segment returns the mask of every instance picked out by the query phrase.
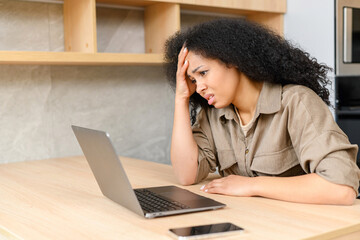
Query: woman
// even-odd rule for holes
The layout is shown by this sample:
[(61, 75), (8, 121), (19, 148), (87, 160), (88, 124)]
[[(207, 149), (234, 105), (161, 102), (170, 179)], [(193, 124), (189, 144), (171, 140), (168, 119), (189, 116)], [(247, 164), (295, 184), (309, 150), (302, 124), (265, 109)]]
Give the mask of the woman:
[(220, 19), (197, 25), (187, 31), (177, 33), (167, 41), (165, 54), (166, 70), (170, 82), (176, 86), (174, 120), (171, 151), (171, 160), (176, 176), (181, 184), (186, 185), (197, 183), (206, 178), (209, 172), (215, 172), (217, 167), (222, 177), (202, 186), (204, 192), (239, 196), (259, 196), (293, 202), (324, 204), (335, 204), (352, 205), (358, 193), (360, 172), (355, 162), (358, 146), (350, 144), (347, 137), (336, 124), (329, 109), (329, 92), (326, 87), (330, 82), (327, 78), (328, 67), (318, 63), (306, 53), (290, 44), (282, 38), (260, 25), (241, 19)]

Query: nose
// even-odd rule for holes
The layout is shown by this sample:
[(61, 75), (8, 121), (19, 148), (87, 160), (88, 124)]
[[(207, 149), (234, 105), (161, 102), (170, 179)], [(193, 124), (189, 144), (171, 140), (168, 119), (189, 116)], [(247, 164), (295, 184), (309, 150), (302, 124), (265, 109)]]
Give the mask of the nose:
[(200, 94), (200, 96), (202, 92), (207, 89), (206, 83), (205, 85), (203, 82), (197, 82), (196, 88), (196, 92)]

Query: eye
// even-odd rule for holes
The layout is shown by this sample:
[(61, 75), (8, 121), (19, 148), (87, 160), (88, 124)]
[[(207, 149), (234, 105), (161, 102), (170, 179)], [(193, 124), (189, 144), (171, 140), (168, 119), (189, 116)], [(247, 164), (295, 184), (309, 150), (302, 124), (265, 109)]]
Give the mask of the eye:
[(206, 71), (201, 71), (198, 73), (202, 76), (205, 76), (208, 71), (209, 70), (204, 70)]
[(188, 75), (187, 76), (187, 77), (190, 81), (192, 84), (196, 84), (196, 79), (193, 78)]

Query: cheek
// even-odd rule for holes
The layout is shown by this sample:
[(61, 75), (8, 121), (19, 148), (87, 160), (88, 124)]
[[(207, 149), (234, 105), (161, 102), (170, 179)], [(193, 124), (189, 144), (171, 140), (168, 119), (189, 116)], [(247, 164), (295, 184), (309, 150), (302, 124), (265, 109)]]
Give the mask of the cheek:
[(213, 88), (219, 94), (224, 95), (228, 95), (230, 92), (235, 90), (239, 81), (238, 75), (236, 71), (235, 70), (226, 68), (227, 69), (225, 69), (221, 71), (217, 71), (215, 75), (214, 73), (210, 76), (209, 77), (207, 82), (209, 87)]
[(226, 102), (227, 101), (233, 102), (232, 101), (236, 94), (238, 86), (239, 80), (237, 77), (237, 75), (231, 74), (227, 74), (223, 76), (222, 81), (220, 85), (221, 92), (221, 96), (225, 97), (226, 98)]
[(238, 84), (239, 80), (236, 74), (235, 74), (231, 72), (226, 72), (222, 75), (221, 80), (221, 84), (224, 88), (228, 88), (228, 90), (235, 89)]

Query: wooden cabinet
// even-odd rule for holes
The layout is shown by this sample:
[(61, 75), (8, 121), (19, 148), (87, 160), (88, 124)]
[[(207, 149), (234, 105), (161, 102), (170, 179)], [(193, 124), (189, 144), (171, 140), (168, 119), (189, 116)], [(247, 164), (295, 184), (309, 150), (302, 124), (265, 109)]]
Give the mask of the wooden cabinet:
[[(63, 7), (64, 29), (64, 52), (18, 51), (0, 51), (0, 64), (34, 64), (57, 65), (159, 65), (163, 63), (162, 53), (165, 40), (171, 35), (180, 29), (180, 13), (182, 9), (189, 10), (241, 15), (251, 20), (267, 25), (282, 35), (283, 29), (283, 16), (286, 10), (286, 0), (200, 0), (107, 0), (63, 0)], [(96, 16), (96, 3), (142, 7), (144, 8), (145, 53), (136, 54), (132, 53), (97, 53)]]

